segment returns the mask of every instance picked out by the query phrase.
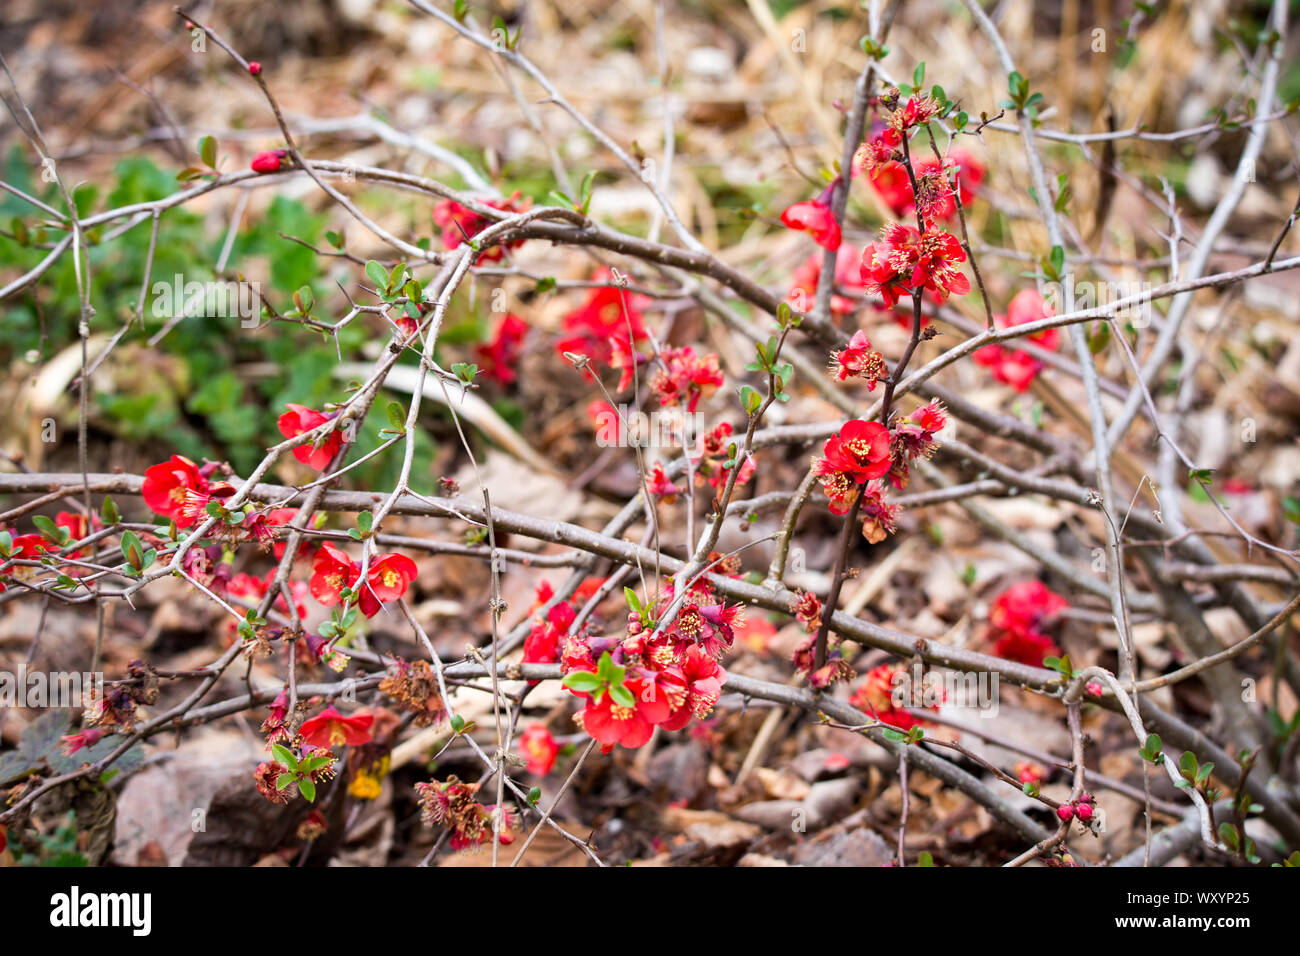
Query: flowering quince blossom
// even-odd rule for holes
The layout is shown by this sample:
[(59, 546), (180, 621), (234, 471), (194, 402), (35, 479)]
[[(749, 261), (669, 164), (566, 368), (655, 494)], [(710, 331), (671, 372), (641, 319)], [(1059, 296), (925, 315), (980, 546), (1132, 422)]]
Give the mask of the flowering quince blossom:
[(518, 743), (519, 752), (525, 759), (528, 772), (540, 776), (545, 776), (553, 767), (560, 749), (559, 745), (544, 724), (532, 723), (521, 733)]
[[(10, 558), (3, 561), (16, 560), (34, 561), (40, 560), (42, 555), (51, 550), (50, 544), (39, 534), (24, 534), (13, 538), (11, 543)], [(23, 580), (34, 576), (38, 569), (14, 565), (5, 572), (10, 577)], [(0, 592), (5, 591), (6, 587), (0, 580)]]
[(523, 342), (529, 327), (523, 319), (513, 314), (506, 314), (496, 327), (491, 341), (476, 347), (475, 353), (483, 375), (505, 386), (512, 384), (517, 378), (515, 367), (522, 353)]
[(630, 611), (625, 636), (594, 636), (589, 632), (565, 637), (561, 649), (565, 688), (585, 702), (575, 721), (608, 752), (617, 744), (632, 750), (648, 742), (656, 725), (674, 731), (708, 715), (719, 697), (727, 675), (716, 659), (733, 645), (736, 629), (743, 627), (742, 609), (714, 598), (709, 584), (701, 580), (690, 592), (671, 623), (660, 620), (674, 603), (671, 586), (658, 603), (642, 608), (639, 603)]
[[(831, 313), (837, 317), (851, 315), (861, 303), (853, 297), (865, 298), (865, 286), (860, 268), (861, 250), (851, 243), (843, 242), (837, 251), (834, 275), (834, 290), (830, 301)], [(786, 299), (792, 308), (800, 312), (808, 311), (815, 300), (820, 279), (823, 257), (823, 252), (815, 251), (792, 273), (792, 285)]]
[[(474, 798), (480, 786), (475, 783), (464, 783), (452, 774), (445, 782), (432, 781), (417, 783), (415, 787), (421, 809), (422, 822), (427, 826), (444, 826), (450, 831), (448, 843), (454, 851), (478, 846), (492, 840), (495, 805), (483, 805)], [(513, 843), (512, 816), (508, 809), (502, 809), (499, 839), (502, 845)]]
[(698, 358), (690, 345), (679, 348), (666, 347), (659, 353), (660, 367), (652, 377), (650, 384), (662, 407), (684, 404), (688, 412), (694, 413), (701, 398), (711, 394), (725, 382), (718, 364), (718, 357), (715, 353)]
[(670, 504), (674, 503), (680, 490), (666, 475), (662, 463), (656, 462), (653, 466), (651, 474), (647, 479), (647, 490), (649, 494), (662, 497), (665, 503)]
[(284, 149), (277, 149), (258, 153), (251, 162), (250, 167), (253, 171), (262, 174), (277, 172), (287, 167), (291, 162), (288, 150)]
[[(1018, 393), (1026, 392), (1043, 365), (1025, 351), (993, 343), (976, 350), (974, 356), (975, 362), (991, 369), (995, 378), (1009, 385)], [(1003, 330), (1054, 315), (1054, 310), (1035, 289), (1024, 289), (1009, 302), (1006, 315), (994, 315), (995, 325)], [(1049, 328), (1027, 336), (1029, 341), (1046, 350), (1054, 351), (1059, 347), (1059, 329)]]
[(867, 391), (873, 391), (878, 381), (888, 375), (883, 356), (873, 349), (864, 331), (858, 330), (853, 335), (848, 346), (835, 351), (831, 355), (830, 367), (836, 381), (843, 382), (856, 378), (861, 378), (867, 382)]
[(895, 306), (901, 294), (924, 288), (942, 304), (950, 294), (963, 295), (970, 291), (969, 279), (953, 264), (966, 261), (966, 254), (957, 238), (940, 229), (928, 229), (923, 235), (914, 227), (892, 222), (881, 229), (879, 240), (864, 247), (861, 266), (868, 293), (879, 293), (887, 306)]
[(371, 561), (364, 584), (360, 582), (361, 567), (339, 548), (331, 544), (326, 543), (321, 545), (313, 562), (313, 572), (309, 583), (310, 593), (318, 602), (327, 607), (336, 606), (342, 599), (341, 590), (346, 587), (353, 591), (359, 608), (367, 618), (375, 616), (382, 604), (400, 599), (406, 592), (417, 573), (416, 564), (408, 557), (395, 553), (380, 555)]
[(842, 243), (841, 228), (827, 202), (829, 192), (816, 199), (794, 203), (783, 211), (780, 218), (783, 225), (793, 230), (807, 232), (820, 247), (832, 252), (837, 251)]
[(1060, 650), (1050, 637), (1041, 632), (1043, 625), (1069, 607), (1068, 601), (1050, 590), (1042, 582), (1036, 580), (1014, 584), (1008, 588), (994, 600), (989, 613), (990, 637), (993, 641), (993, 652), (998, 656), (1033, 666), (1041, 666), (1046, 657), (1059, 656)]
[[(858, 709), (903, 732), (910, 731), (913, 726), (927, 726), (927, 722), (897, 703), (898, 696), (895, 692), (900, 675), (906, 676), (903, 665), (886, 663), (878, 666), (867, 672), (863, 681), (850, 697), (850, 703)], [(926, 708), (936, 712), (940, 708), (936, 705)]]
[[(493, 223), (492, 221), (450, 199), (442, 199), (434, 206), (433, 223), (440, 229), (444, 249), (452, 251)], [(523, 212), (531, 207), (531, 199), (521, 199), (522, 194), (516, 190), (511, 196), (503, 199), (481, 198), (477, 200), (481, 205), (511, 213)], [(478, 253), (478, 260), (484, 262), (496, 262), (502, 260), (506, 250), (519, 247), (525, 240), (515, 240), (500, 244), (496, 244)]]
[(209, 477), (216, 466), (206, 465), (201, 468), (189, 459), (174, 454), (168, 462), (152, 466), (145, 470), (141, 493), (145, 502), (154, 513), (174, 520), (178, 528), (188, 528), (198, 521), (200, 515), (186, 509), (187, 495), (192, 492), (201, 495), (207, 495), (210, 490)]
[(562, 358), (565, 352), (586, 355), (591, 359), (602, 364), (610, 364), (613, 354), (610, 339), (619, 340), (624, 351), (632, 351), (635, 344), (649, 338), (644, 326), (642, 311), (650, 302), (645, 296), (629, 294), (615, 283), (611, 272), (607, 269), (599, 269), (591, 281), (601, 284), (591, 289), (582, 306), (565, 316), (562, 325), (565, 335), (556, 342), (556, 351)]
[(299, 732), (304, 742), (314, 747), (331, 749), (342, 746), (358, 746), (368, 743), (372, 738), (371, 729), (375, 719), (374, 714), (358, 712), (350, 717), (344, 716), (333, 705), (314, 717), (304, 722)]
[[(973, 200), (986, 174), (986, 168), (967, 151), (959, 148), (951, 151), (942, 163), (931, 158), (916, 163), (914, 169), (922, 195), (921, 212), (926, 222), (951, 221), (956, 215), (956, 204), (947, 172), (956, 168), (959, 194), (963, 207), (967, 207)], [(918, 209), (905, 165), (893, 160), (875, 166), (870, 172), (869, 180), (896, 217), (912, 217)]]
[[(343, 442), (342, 430), (334, 429), (326, 434), (317, 444), (307, 443), (293, 448), (294, 457), (300, 462), (318, 471), (323, 471), (338, 452)], [(278, 429), (284, 437), (290, 439), (310, 431), (330, 421), (333, 417), (303, 406), (286, 402), (287, 411), (278, 420)]]

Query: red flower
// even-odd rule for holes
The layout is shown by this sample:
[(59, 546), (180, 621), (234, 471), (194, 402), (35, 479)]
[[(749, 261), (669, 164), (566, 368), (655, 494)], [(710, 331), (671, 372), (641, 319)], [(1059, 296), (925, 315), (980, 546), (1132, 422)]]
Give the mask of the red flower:
[(882, 354), (873, 350), (864, 331), (858, 330), (852, 336), (849, 345), (832, 353), (830, 367), (837, 381), (843, 382), (853, 378), (863, 378), (868, 384), (868, 391), (874, 390), (876, 383), (887, 375), (887, 371)]
[[(316, 444), (306, 443), (293, 449), (294, 457), (300, 462), (318, 471), (323, 471), (338, 452), (343, 442), (343, 433), (335, 428)], [(292, 403), (286, 403), (287, 412), (279, 417), (278, 429), (285, 438), (294, 438), (330, 421), (330, 417), (312, 409)]]
[(1015, 661), (1031, 666), (1041, 666), (1046, 657), (1059, 656), (1060, 650), (1049, 636), (1033, 631), (1005, 631), (998, 636), (993, 645), (993, 651), (996, 656)]
[[(850, 293), (864, 294), (865, 290), (860, 267), (861, 256), (860, 249), (846, 242), (841, 244), (837, 254), (834, 276), (834, 290), (831, 299), (831, 312), (837, 316), (851, 315), (861, 304)], [(823, 253), (815, 251), (793, 272), (791, 289), (786, 299), (796, 311), (804, 312), (809, 310), (815, 300), (821, 272)]]
[(1035, 580), (1014, 584), (995, 599), (989, 613), (989, 622), (994, 643), (993, 650), (996, 655), (1032, 666), (1040, 666), (1047, 656), (1059, 656), (1060, 650), (1051, 638), (1041, 632), (1041, 627), (1069, 606), (1066, 600), (1048, 589), (1042, 582)]
[(662, 367), (653, 377), (650, 383), (662, 406), (685, 404), (688, 412), (695, 412), (701, 397), (711, 394), (724, 383), (723, 374), (719, 368), (717, 354), (710, 354), (702, 358), (697, 357), (690, 345), (681, 348), (665, 347), (660, 353)]
[(1034, 580), (1013, 584), (995, 599), (989, 613), (989, 623), (997, 629), (1021, 631), (1036, 629), (1044, 622), (1069, 607), (1068, 601), (1050, 590), (1041, 581)]
[[(1018, 393), (1026, 391), (1043, 366), (1039, 361), (1022, 350), (996, 344), (977, 349), (974, 356), (976, 362), (992, 369), (995, 378), (1009, 385)], [(1009, 328), (1035, 321), (1053, 315), (1054, 311), (1035, 289), (1025, 289), (1016, 295), (1009, 304), (1005, 316), (995, 316), (995, 324), (1000, 328)], [(1057, 350), (1059, 343), (1059, 329), (1048, 328), (1027, 336), (1029, 341), (1047, 350)]]
[(883, 227), (879, 240), (863, 248), (862, 273), (869, 292), (879, 292), (889, 307), (895, 305), (901, 292), (922, 289), (930, 291), (940, 303), (951, 294), (962, 295), (970, 291), (969, 279), (953, 265), (967, 258), (957, 238), (942, 230), (928, 230), (923, 234), (912, 227), (894, 223)]
[(518, 361), (522, 352), (522, 344), (529, 327), (524, 320), (514, 314), (507, 314), (497, 326), (491, 342), (476, 347), (476, 356), (481, 364), (483, 374), (503, 385), (508, 385), (514, 382), (517, 378), (514, 366)]
[(560, 748), (549, 730), (542, 723), (531, 723), (519, 737), (518, 750), (526, 758), (528, 771), (539, 776), (549, 773), (554, 764)]
[(367, 618), (372, 617), (378, 612), (380, 605), (400, 599), (406, 592), (417, 573), (416, 564), (409, 558), (396, 552), (379, 556), (372, 563), (368, 572), (365, 585), (361, 588), (359, 607)]
[(791, 601), (791, 613), (807, 632), (814, 633), (820, 628), (822, 607), (820, 599), (812, 592), (797, 591)]
[(183, 456), (173, 455), (169, 461), (146, 469), (141, 491), (145, 502), (154, 513), (173, 519), (178, 528), (188, 528), (198, 520), (198, 515), (185, 513), (187, 491), (206, 496), (209, 490), (208, 480), (194, 463)]
[(889, 432), (882, 424), (862, 420), (850, 420), (843, 425), (839, 432), (826, 441), (823, 451), (824, 455), (837, 469), (851, 474), (855, 482), (860, 484), (885, 475), (892, 465)]
[(256, 76), (260, 74), (262, 68), (259, 61), (250, 61), (248, 65), (248, 69), (251, 75)]
[(833, 252), (839, 249), (841, 242), (841, 228), (829, 207), (820, 199), (797, 202), (783, 211), (780, 218), (782, 223), (789, 229), (808, 232), (819, 246)]
[[(850, 703), (859, 709), (874, 716), (882, 722), (905, 732), (918, 725), (924, 726), (927, 722), (915, 716), (906, 709), (907, 703), (900, 684), (899, 675), (906, 679), (906, 675), (901, 665), (887, 663), (878, 666), (867, 673), (864, 681), (850, 697)], [(911, 688), (914, 694), (921, 688)], [(937, 711), (937, 706), (929, 708)]]
[[(492, 221), (452, 200), (443, 199), (434, 206), (433, 223), (440, 228), (444, 249), (451, 250), (456, 248), (468, 239), (472, 239), (481, 231), (491, 225)], [(531, 200), (521, 200), (521, 192), (515, 191), (511, 196), (503, 199), (479, 199), (479, 204), (507, 212), (514, 213), (525, 211), (531, 206)], [(496, 244), (479, 253), (478, 259), (485, 262), (501, 261), (505, 250), (516, 248), (525, 240), (514, 240), (501, 244)]]
[(370, 742), (372, 738), (371, 728), (375, 718), (373, 714), (359, 712), (347, 718), (331, 705), (319, 714), (303, 723), (300, 733), (305, 743), (314, 747), (332, 749), (341, 745), (360, 746)]
[(65, 756), (71, 756), (86, 747), (92, 747), (100, 741), (105, 735), (105, 731), (96, 727), (89, 727), (79, 733), (61, 737), (62, 751)]
[(681, 672), (686, 684), (685, 698), (681, 705), (675, 708), (671, 716), (660, 723), (664, 730), (671, 731), (683, 728), (694, 718), (702, 719), (709, 714), (719, 698), (727, 676), (725, 671), (712, 656), (696, 645), (687, 645), (681, 667)]
[(661, 463), (656, 462), (653, 467), (652, 473), (647, 482), (647, 489), (650, 494), (660, 496), (665, 496), (665, 502), (670, 504), (675, 501), (675, 496), (680, 490), (666, 475)]
[[(956, 216), (956, 206), (950, 186), (944, 185), (947, 181), (947, 170), (960, 166), (958, 181), (961, 201), (964, 207), (972, 201), (986, 174), (985, 167), (967, 151), (959, 148), (953, 150), (941, 164), (932, 158), (917, 162), (914, 171), (923, 192), (923, 208), (927, 199), (930, 207), (922, 209), (927, 221), (949, 220)], [(916, 207), (910, 180), (903, 165), (895, 160), (878, 164), (871, 172), (870, 181), (894, 214), (900, 218), (913, 215)], [(943, 183), (933, 178), (938, 174)], [(926, 182), (934, 184), (927, 190)]]
[(254, 171), (262, 174), (278, 172), (289, 164), (289, 152), (284, 149), (259, 152), (251, 161), (250, 168)]
[(313, 562), (312, 573), (309, 583), (310, 593), (318, 602), (327, 607), (332, 607), (341, 601), (340, 591), (345, 587), (352, 587), (358, 576), (359, 570), (348, 555), (336, 546), (325, 542), (317, 552)]
[(626, 351), (631, 349), (632, 345), (647, 338), (641, 310), (648, 304), (644, 296), (632, 295), (614, 284), (611, 273), (602, 268), (592, 278), (601, 285), (591, 289), (583, 306), (565, 316), (562, 325), (566, 335), (555, 344), (558, 355), (568, 352), (584, 354), (596, 362), (609, 365), (613, 356), (610, 340), (617, 338), (623, 343), (620, 347)]

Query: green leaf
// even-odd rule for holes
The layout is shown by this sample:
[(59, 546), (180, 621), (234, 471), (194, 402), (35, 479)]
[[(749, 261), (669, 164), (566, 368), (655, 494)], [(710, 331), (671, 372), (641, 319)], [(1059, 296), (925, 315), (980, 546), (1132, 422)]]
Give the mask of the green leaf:
[(46, 539), (52, 543), (61, 546), (69, 540), (70, 536), (67, 530), (55, 524), (53, 520), (43, 515), (34, 515), (32, 519), (33, 523)]
[(388, 283), (387, 274), (380, 263), (374, 260), (369, 260), (364, 267), (367, 275), (378, 290), (382, 294), (388, 290)]
[(272, 752), (278, 764), (291, 771), (296, 770), (298, 766), (298, 762), (294, 754), (281, 744), (275, 744), (272, 748)]
[(310, 802), (314, 802), (316, 794), (316, 785), (309, 779), (303, 778), (298, 781), (299, 792)]
[(215, 168), (216, 163), (218, 143), (215, 137), (210, 135), (205, 135), (198, 140), (198, 151), (201, 159), (208, 168)]
[(564, 677), (561, 682), (564, 687), (579, 693), (592, 693), (601, 687), (603, 683), (597, 675), (588, 671), (573, 671)]
[(609, 692), (611, 697), (615, 703), (627, 708), (635, 708), (636, 704), (636, 698), (627, 687), (621, 683), (610, 685)]
[(295, 775), (291, 773), (283, 773), (278, 776), (276, 780), (276, 790), (284, 790), (293, 783), (296, 779)]

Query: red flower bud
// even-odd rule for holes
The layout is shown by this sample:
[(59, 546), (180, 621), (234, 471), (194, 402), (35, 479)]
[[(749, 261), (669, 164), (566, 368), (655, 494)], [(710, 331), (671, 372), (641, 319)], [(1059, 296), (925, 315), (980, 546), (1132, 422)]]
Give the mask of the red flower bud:
[(261, 152), (255, 156), (250, 165), (251, 169), (259, 173), (272, 173), (280, 170), (288, 154), (287, 150), (281, 149)]
[(1093, 806), (1089, 803), (1080, 802), (1075, 808), (1075, 812), (1079, 820), (1086, 822), (1090, 821), (1093, 815), (1094, 810)]
[(1100, 698), (1103, 693), (1103, 686), (1098, 682), (1092, 681), (1087, 684), (1085, 690), (1091, 696)]
[(1057, 808), (1057, 816), (1063, 821), (1068, 822), (1074, 817), (1074, 806), (1067, 804), (1063, 804)]
[(259, 61), (250, 61), (248, 68), (251, 75), (256, 76), (260, 74), (261, 70), (261, 65)]

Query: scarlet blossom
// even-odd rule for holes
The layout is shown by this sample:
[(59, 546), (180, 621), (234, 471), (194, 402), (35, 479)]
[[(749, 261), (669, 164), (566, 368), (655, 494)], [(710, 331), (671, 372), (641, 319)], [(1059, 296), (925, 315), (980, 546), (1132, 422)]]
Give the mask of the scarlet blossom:
[(590, 290), (585, 302), (577, 309), (565, 316), (561, 325), (565, 334), (556, 344), (556, 353), (562, 357), (565, 352), (583, 354), (600, 364), (610, 364), (613, 352), (610, 339), (620, 339), (627, 349), (649, 337), (643, 323), (642, 310), (649, 304), (645, 296), (629, 294), (615, 282), (609, 269), (600, 269), (593, 277), (593, 281), (600, 284)]
[[(480, 232), (492, 224), (491, 220), (450, 199), (442, 199), (434, 206), (433, 223), (440, 229), (444, 249), (451, 250), (472, 239)], [(501, 199), (477, 199), (481, 205), (511, 213), (525, 212), (531, 205), (531, 199), (521, 199), (520, 191), (515, 191), (511, 196)], [(514, 240), (496, 244), (478, 253), (478, 258), (485, 262), (495, 262), (503, 259), (505, 250), (517, 248), (525, 240)]]
[(250, 61), (248, 64), (249, 73), (254, 76), (260, 75), (262, 67), (259, 61)]
[(624, 391), (633, 385), (636, 380), (636, 369), (650, 361), (650, 357), (641, 351), (625, 336), (611, 336), (608, 341), (610, 349), (609, 365), (620, 372), (620, 378), (614, 390), (616, 393)]
[[(69, 543), (78, 541), (88, 536), (91, 532), (92, 525), (96, 530), (101, 526), (97, 517), (92, 522), (85, 514), (65, 512), (61, 511), (56, 514), (55, 525), (68, 531)], [(74, 559), (82, 556), (85, 552), (85, 548), (72, 551), (66, 556)], [(73, 574), (83, 573), (85, 569), (69, 569), (68, 573)]]
[(334, 544), (325, 543), (320, 546), (313, 561), (312, 573), (309, 583), (310, 593), (319, 603), (330, 608), (343, 600), (340, 591), (346, 587), (352, 587), (359, 574), (359, 570), (349, 556)]
[(820, 628), (821, 622), (822, 605), (820, 599), (813, 593), (800, 590), (795, 593), (790, 602), (791, 613), (807, 632), (814, 633)]
[(198, 520), (198, 515), (185, 514), (186, 497), (188, 492), (207, 494), (209, 490), (209, 482), (198, 466), (183, 456), (173, 455), (169, 461), (152, 466), (145, 470), (141, 493), (145, 502), (154, 513), (174, 520), (178, 528), (188, 528)]
[(894, 306), (901, 293), (921, 289), (928, 291), (941, 303), (951, 294), (962, 295), (970, 291), (969, 280), (954, 265), (966, 261), (966, 254), (956, 237), (940, 229), (929, 229), (924, 233), (900, 223), (892, 223), (883, 228), (877, 241), (863, 248), (862, 273), (868, 292), (879, 293), (887, 306)]
[[(296, 446), (293, 450), (294, 457), (300, 462), (318, 471), (323, 471), (338, 453), (343, 441), (342, 430), (334, 429), (316, 442)], [(330, 421), (331, 417), (309, 408), (291, 403), (286, 403), (287, 412), (278, 418), (278, 429), (285, 438), (291, 439), (310, 431)]]
[[(755, 457), (751, 454), (746, 454), (738, 469), (734, 485), (740, 487), (747, 483), (753, 476), (757, 467)], [(709, 484), (720, 492), (724, 490), (733, 470), (724, 466), (716, 470), (714, 474), (709, 478)]]
[(375, 718), (372, 713), (357, 713), (350, 717), (342, 715), (332, 704), (319, 714), (304, 722), (300, 729), (300, 734), (304, 742), (310, 746), (331, 749), (340, 746), (359, 746), (368, 743), (372, 738), (372, 727)]
[[(830, 302), (831, 313), (836, 316), (846, 316), (851, 314), (859, 307), (861, 299), (865, 297), (865, 288), (860, 267), (861, 253), (859, 248), (848, 242), (843, 242), (837, 251), (834, 272), (833, 290)], [(786, 300), (796, 311), (808, 312), (816, 298), (824, 256), (821, 251), (815, 251), (792, 273), (792, 284)]]
[(830, 368), (836, 380), (842, 382), (855, 378), (863, 378), (867, 383), (867, 390), (872, 392), (879, 380), (886, 376), (887, 371), (883, 357), (878, 351), (873, 350), (865, 332), (859, 329), (852, 336), (848, 346), (831, 353)]
[(832, 513), (842, 515), (848, 513), (859, 494), (859, 486), (851, 473), (844, 470), (827, 458), (816, 458), (813, 462), (812, 469), (814, 476), (820, 481), (823, 491), (829, 500), (829, 508)]
[(665, 503), (672, 503), (680, 490), (667, 476), (661, 463), (656, 462), (653, 467), (652, 472), (647, 481), (647, 490), (651, 495), (664, 496)]
[(1013, 768), (1018, 780), (1023, 784), (1041, 783), (1046, 779), (1048, 772), (1043, 766), (1031, 761), (1017, 761)]
[(712, 393), (723, 384), (724, 378), (718, 364), (718, 357), (715, 353), (698, 358), (690, 345), (679, 348), (666, 347), (660, 351), (661, 368), (653, 375), (650, 384), (662, 406), (685, 405), (688, 412), (695, 412), (701, 398)]
[[(923, 195), (922, 212), (926, 222), (947, 221), (956, 216), (956, 205), (947, 172), (958, 167), (957, 182), (961, 202), (964, 208), (973, 200), (986, 174), (986, 168), (966, 150), (958, 148), (951, 151), (942, 163), (932, 158), (915, 163), (914, 171)], [(869, 177), (872, 185), (889, 207), (895, 216), (904, 217), (911, 215), (917, 210), (910, 179), (902, 163), (891, 161), (876, 166)]]
[(732, 646), (736, 628), (743, 627), (743, 607), (739, 605), (728, 606), (724, 603), (703, 604), (688, 600), (679, 611), (671, 629), (672, 635), (681, 640), (695, 643), (714, 658), (719, 657)]
[(365, 583), (360, 589), (359, 608), (368, 619), (377, 613), (381, 604), (399, 600), (406, 592), (417, 573), (417, 567), (411, 559), (401, 554), (392, 553), (379, 556), (371, 563)]
[(993, 646), (993, 652), (996, 656), (1015, 661), (1031, 666), (1040, 666), (1048, 656), (1059, 656), (1060, 650), (1049, 636), (1035, 631), (1006, 631), (998, 634)]
[(833, 213), (822, 198), (798, 202), (785, 209), (780, 218), (783, 225), (790, 229), (809, 233), (816, 243), (823, 248), (833, 252), (839, 249), (842, 239), (840, 226)]
[[(1018, 393), (1026, 391), (1043, 366), (1041, 362), (1022, 350), (997, 344), (977, 349), (974, 356), (976, 362), (991, 369), (995, 378), (1009, 385)], [(1024, 289), (1015, 296), (1008, 305), (1006, 314), (994, 316), (996, 327), (1004, 329), (1036, 321), (1054, 314), (1054, 310), (1035, 289)], [(1048, 328), (1027, 336), (1027, 340), (1046, 350), (1055, 351), (1059, 345), (1059, 329)]]
[(560, 747), (544, 724), (532, 723), (520, 734), (518, 748), (521, 755), (525, 757), (528, 771), (539, 776), (543, 776), (550, 772), (556, 760)]
[(888, 431), (881, 423), (862, 420), (850, 420), (845, 423), (838, 432), (825, 442), (822, 454), (836, 469), (850, 474), (858, 484), (881, 477), (889, 471), (892, 461), (890, 450), (890, 436)]
[(727, 453), (730, 438), (733, 433), (733, 428), (729, 422), (723, 422), (708, 431), (700, 434), (697, 439), (697, 450), (702, 458), (713, 458), (724, 457)]
[(681, 666), (681, 675), (686, 685), (684, 701), (659, 725), (666, 731), (678, 730), (686, 726), (692, 718), (702, 719), (710, 713), (718, 700), (727, 677), (726, 672), (703, 648), (689, 644), (685, 649)]
[(989, 624), (997, 629), (1022, 631), (1037, 629), (1045, 622), (1069, 607), (1068, 600), (1053, 592), (1041, 581), (1032, 580), (1011, 585), (995, 599), (989, 613)]
[(1048, 589), (1042, 582), (1036, 580), (1014, 584), (995, 599), (989, 611), (990, 634), (995, 655), (1033, 666), (1040, 666), (1046, 657), (1060, 655), (1059, 647), (1041, 629), (1045, 624), (1069, 606), (1066, 600)]
[(902, 140), (901, 133), (897, 130), (877, 123), (873, 134), (864, 141), (856, 150), (853, 161), (853, 170), (867, 173), (874, 180), (876, 174), (883, 169), (897, 166), (901, 171), (901, 165), (895, 161)]
[[(640, 706), (628, 707), (615, 702), (611, 694), (606, 693), (599, 702), (590, 699), (577, 719), (585, 731), (602, 746), (605, 753), (617, 744), (629, 749), (635, 749), (645, 745), (653, 733), (654, 725)], [(635, 697), (640, 685), (629, 681), (627, 688)]]
[[(895, 693), (901, 680), (906, 680), (907, 676), (901, 665), (885, 663), (867, 672), (863, 681), (850, 697), (850, 703), (857, 708), (875, 716), (880, 721), (904, 732), (910, 731), (913, 726), (926, 726), (926, 721), (913, 715), (899, 699), (903, 694)], [(938, 706), (927, 708), (937, 712)]]
[(792, 660), (797, 672), (807, 680), (811, 686), (817, 689), (824, 689), (838, 682), (851, 680), (856, 673), (850, 664), (843, 657), (842, 650), (837, 647), (829, 648), (825, 663), (819, 668), (815, 666), (815, 655), (816, 635), (810, 633), (804, 641), (796, 648)]
[[(924, 125), (940, 113), (940, 103), (928, 95), (912, 95), (903, 103), (893, 110), (889, 117), (889, 125), (891, 129), (902, 131)], [(898, 89), (894, 88), (881, 99), (886, 103), (898, 101), (900, 95)]]
[(522, 345), (529, 328), (523, 318), (507, 313), (497, 325), (490, 342), (478, 346), (475, 353), (484, 376), (492, 379), (504, 386), (512, 383), (518, 378), (514, 367), (522, 354)]
[[(480, 845), (493, 838), (493, 813), (495, 805), (485, 806), (474, 799), (479, 785), (463, 783), (453, 774), (444, 782), (432, 781), (415, 784), (423, 824), (430, 826), (445, 826), (450, 832), (448, 843), (453, 850), (461, 850)], [(498, 839), (504, 845), (513, 842), (511, 814), (503, 808)]]
[(253, 171), (262, 174), (278, 172), (290, 164), (289, 151), (284, 149), (258, 152), (251, 162), (250, 167)]
[(102, 729), (95, 727), (90, 727), (76, 734), (61, 737), (62, 753), (66, 756), (71, 756), (86, 747), (92, 747), (100, 741), (106, 734)]

